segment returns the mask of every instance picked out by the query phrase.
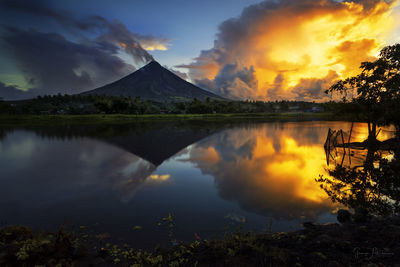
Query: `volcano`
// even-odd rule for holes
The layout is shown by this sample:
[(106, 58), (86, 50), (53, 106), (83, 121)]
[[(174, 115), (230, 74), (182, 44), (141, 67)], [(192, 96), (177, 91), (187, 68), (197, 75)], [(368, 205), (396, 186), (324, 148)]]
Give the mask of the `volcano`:
[(124, 77), (119, 80), (93, 90), (82, 93), (82, 94), (105, 95), (115, 96), (138, 97), (144, 100), (150, 100), (159, 102), (170, 101), (180, 102), (189, 101), (195, 98), (200, 100), (204, 100), (208, 98), (212, 100), (223, 100), (224, 98), (196, 86), (191, 83), (184, 80), (167, 69), (163, 67), (156, 61), (151, 61), (151, 62), (129, 75)]

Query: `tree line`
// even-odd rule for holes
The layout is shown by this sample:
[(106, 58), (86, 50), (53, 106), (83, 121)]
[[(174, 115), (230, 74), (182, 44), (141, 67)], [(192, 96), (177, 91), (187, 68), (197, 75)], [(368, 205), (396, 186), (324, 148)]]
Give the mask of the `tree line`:
[(104, 114), (194, 114), (249, 113), (297, 112), (313, 112), (330, 111), (332, 108), (332, 103), (318, 103), (298, 101), (276, 101), (272, 102), (256, 101), (238, 101), (212, 100), (208, 98), (204, 101), (195, 99), (183, 102), (158, 102), (147, 100), (143, 100), (139, 97), (112, 96), (102, 95), (59, 95), (50, 95), (40, 96), (34, 99), (15, 101), (0, 101), (0, 114)]

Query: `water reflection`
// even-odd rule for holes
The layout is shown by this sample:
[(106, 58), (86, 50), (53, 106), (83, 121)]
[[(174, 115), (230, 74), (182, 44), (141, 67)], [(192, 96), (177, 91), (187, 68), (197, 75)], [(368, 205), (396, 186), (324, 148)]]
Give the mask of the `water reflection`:
[[(18, 199), (24, 199), (28, 205), (29, 199), (35, 202), (55, 202), (59, 199), (74, 198), (81, 192), (74, 192), (74, 186), (78, 186), (94, 192), (105, 187), (113, 188), (118, 193), (120, 198), (124, 199), (129, 195), (157, 168), (152, 164), (134, 155), (125, 153), (119, 149), (109, 145), (101, 144), (97, 141), (85, 138), (75, 140), (67, 145), (62, 140), (45, 141), (38, 137), (24, 132), (16, 132), (8, 136), (13, 142), (3, 142), (0, 149), (1, 155), (2, 182), (9, 182), (6, 187), (1, 187), (0, 191), (2, 195), (6, 195)], [(46, 188), (46, 195), (39, 194), (31, 188)]]
[(65, 141), (72, 140), (79, 138), (88, 138), (103, 141), (133, 154), (157, 166), (186, 147), (208, 136), (213, 134), (226, 127), (230, 124), (220, 124), (200, 122), (159, 122), (155, 123), (149, 122), (141, 122), (143, 123), (125, 124), (101, 125), (53, 127), (42, 127), (4, 128), (0, 128), (0, 133), (3, 132), (3, 138), (9, 133), (19, 129), (36, 132), (34, 133), (44, 139), (53, 139)]
[[(341, 203), (357, 212), (361, 211), (372, 214), (379, 215), (388, 215), (400, 212), (400, 143), (398, 138), (394, 138), (394, 127), (383, 129), (382, 134), (378, 138), (374, 136), (369, 136), (365, 130), (363, 135), (357, 135), (355, 142), (349, 135), (348, 142), (339, 144), (333, 140), (326, 141), (333, 144), (331, 145), (333, 152), (328, 150), (328, 163), (331, 157), (335, 162), (334, 166), (330, 168), (327, 175), (322, 175), (316, 180), (333, 201)], [(332, 139), (330, 134), (327, 139)], [(338, 148), (341, 154), (336, 152)]]
[[(8, 134), (13, 142), (2, 142), (0, 148), (3, 155), (3, 162), (10, 162), (14, 159), (19, 161), (13, 162), (14, 166), (4, 166), (5, 174), (9, 171), (11, 176), (17, 176), (27, 182), (43, 183), (42, 187), (48, 187), (47, 183), (56, 180), (58, 185), (65, 184), (62, 188), (68, 188), (68, 184), (77, 181), (80, 186), (89, 186), (93, 188), (102, 187), (111, 188), (118, 193), (120, 200), (125, 202), (129, 200), (145, 181), (152, 184), (165, 182), (170, 174), (153, 174), (159, 165), (166, 160), (191, 144), (217, 131), (219, 127), (203, 127), (197, 124), (174, 124), (168, 123), (147, 124), (120, 125), (78, 126), (62, 128), (48, 127), (31, 128), (37, 135), (31, 135), (25, 131), (15, 131), (15, 129), (3, 130), (5, 138)], [(63, 142), (68, 140), (68, 146)], [(20, 164), (30, 164), (24, 167)]]
[(326, 126), (318, 123), (306, 123), (279, 123), (263, 125), (224, 131), (214, 138), (200, 142), (191, 149), (188, 160), (192, 162), (206, 174), (211, 174), (214, 178), (220, 196), (225, 199), (237, 202), (244, 209), (263, 215), (271, 215), (275, 218), (284, 219), (316, 219), (321, 213), (331, 211), (333, 206), (324, 193), (314, 181), (314, 174), (324, 171), (325, 162), (323, 157), (324, 153), (322, 146), (323, 138), (322, 133)]
[[(86, 224), (99, 222), (103, 225), (104, 231), (143, 240), (149, 239), (158, 241), (160, 237), (156, 224), (171, 211), (176, 215), (177, 235), (190, 240), (195, 232), (203, 237), (219, 235), (229, 219), (245, 223), (245, 228), (261, 230), (266, 227), (270, 218), (278, 222), (272, 229), (280, 231), (299, 228), (302, 221), (311, 220), (326, 222), (335, 220), (332, 211), (337, 207), (313, 179), (319, 174), (325, 172), (325, 154), (322, 146), (328, 129), (349, 127), (350, 123), (336, 122), (298, 122), (245, 124), (165, 122), (146, 124), (50, 127), (41, 127), (2, 129), (3, 138), (0, 143), (0, 166), (2, 173), (0, 180), (0, 201), (1, 217), (6, 218), (11, 222), (42, 227), (60, 225), (66, 220), (71, 223)], [(141, 232), (132, 233), (132, 225), (145, 226)]]

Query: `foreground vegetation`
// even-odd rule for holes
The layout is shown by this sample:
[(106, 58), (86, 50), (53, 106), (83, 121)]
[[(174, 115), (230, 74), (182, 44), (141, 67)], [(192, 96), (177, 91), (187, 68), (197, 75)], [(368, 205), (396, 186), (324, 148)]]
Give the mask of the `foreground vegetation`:
[(238, 231), (228, 235), (224, 239), (216, 240), (197, 240), (192, 243), (178, 243), (169, 248), (156, 248), (152, 251), (145, 251), (132, 248), (128, 245), (121, 246), (110, 244), (99, 243), (95, 244), (87, 242), (87, 237), (78, 237), (73, 233), (69, 233), (62, 229), (55, 233), (33, 233), (31, 229), (20, 226), (9, 226), (0, 230), (0, 266), (7, 266), (126, 266), (323, 266), (391, 266), (397, 263), (400, 252), (400, 217), (391, 217), (384, 219), (375, 218), (363, 223), (351, 221), (342, 225), (336, 224), (318, 225), (310, 223), (304, 223), (305, 229), (299, 231), (287, 233), (283, 232), (275, 233), (268, 232), (256, 234), (251, 232), (245, 233)]

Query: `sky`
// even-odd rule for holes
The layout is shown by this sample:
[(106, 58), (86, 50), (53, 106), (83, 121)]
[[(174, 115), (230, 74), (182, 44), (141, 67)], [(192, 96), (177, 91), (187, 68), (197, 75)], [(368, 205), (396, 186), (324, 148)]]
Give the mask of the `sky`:
[(325, 101), (328, 96), (323, 92), (336, 81), (358, 73), (360, 62), (368, 60), (374, 60), (384, 46), (400, 42), (400, 9), (398, 0), (351, 0), (347, 1), (329, 0), (222, 0), (216, 1), (168, 0), (125, 0), (113, 1), (99, 0), (95, 2), (86, 0), (55, 1), (43, 0), (0, 0), (0, 97), (7, 99), (18, 99), (32, 97), (37, 95), (62, 93), (73, 94), (93, 89), (124, 77), (152, 60), (156, 60), (183, 78), (205, 89), (232, 99)]

